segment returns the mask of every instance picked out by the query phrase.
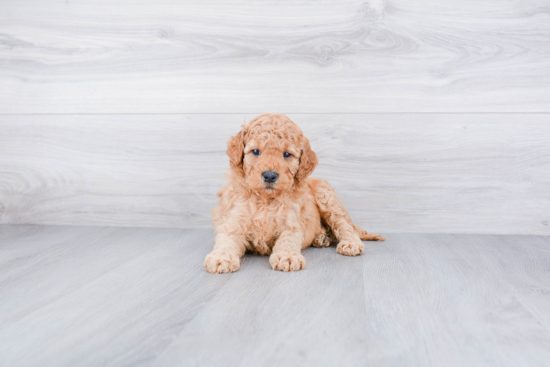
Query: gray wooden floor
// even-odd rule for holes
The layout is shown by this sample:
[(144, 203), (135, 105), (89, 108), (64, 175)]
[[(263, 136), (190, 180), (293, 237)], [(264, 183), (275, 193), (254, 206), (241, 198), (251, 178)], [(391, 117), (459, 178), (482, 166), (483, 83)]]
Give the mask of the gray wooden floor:
[(4, 225), (0, 229), (0, 364), (4, 366), (154, 366), (183, 365), (256, 366), (302, 365), (451, 366), (541, 366), (550, 364), (550, 238), (539, 236), (512, 236), (393, 234), (385, 243), (367, 242), (364, 256), (351, 258), (338, 255), (333, 247), (323, 249), (309, 248), (304, 253), (308, 261), (306, 271), (285, 273), (271, 271), (267, 257), (247, 256), (240, 270), (231, 275), (212, 275), (202, 270), (202, 260), (212, 247), (213, 230)]

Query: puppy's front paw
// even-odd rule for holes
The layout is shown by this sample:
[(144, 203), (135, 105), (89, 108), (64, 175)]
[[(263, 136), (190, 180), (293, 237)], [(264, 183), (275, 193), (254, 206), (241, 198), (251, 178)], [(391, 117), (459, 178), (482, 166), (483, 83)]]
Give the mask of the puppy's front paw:
[(233, 272), (239, 269), (240, 265), (240, 257), (232, 252), (220, 252), (214, 251), (209, 254), (205, 257), (204, 265), (205, 269), (211, 273), (226, 273)]
[(298, 252), (275, 252), (270, 255), (269, 262), (274, 270), (286, 271), (294, 271), (301, 270), (305, 268), (306, 262), (305, 257)]
[(364, 249), (364, 244), (359, 240), (355, 241), (347, 240), (343, 240), (341, 241), (340, 241), (337, 247), (337, 252), (340, 254), (348, 256), (354, 256), (362, 254)]

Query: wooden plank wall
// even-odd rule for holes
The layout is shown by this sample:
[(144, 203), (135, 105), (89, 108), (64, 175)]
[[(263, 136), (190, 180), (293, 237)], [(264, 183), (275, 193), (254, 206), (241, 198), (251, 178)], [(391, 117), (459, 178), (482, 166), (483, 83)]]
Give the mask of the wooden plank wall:
[(262, 112), (285, 112), (303, 128), (321, 159), (315, 175), (331, 181), (356, 221), (371, 231), (550, 235), (550, 2), (543, 0), (513, 0), (277, 1), (150, 1), (132, 0), (23, 2), (8, 0), (0, 2), (0, 223), (28, 223), (170, 227), (209, 227), (209, 211), (217, 204), (215, 195), (227, 164), (224, 144), (243, 122)]

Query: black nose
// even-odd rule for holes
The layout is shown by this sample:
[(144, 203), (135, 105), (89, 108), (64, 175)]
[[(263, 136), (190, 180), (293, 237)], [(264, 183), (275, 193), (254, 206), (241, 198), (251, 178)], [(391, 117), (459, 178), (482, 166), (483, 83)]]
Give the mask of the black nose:
[(272, 183), (276, 181), (278, 179), (278, 175), (276, 172), (270, 171), (264, 171), (262, 175), (265, 183)]

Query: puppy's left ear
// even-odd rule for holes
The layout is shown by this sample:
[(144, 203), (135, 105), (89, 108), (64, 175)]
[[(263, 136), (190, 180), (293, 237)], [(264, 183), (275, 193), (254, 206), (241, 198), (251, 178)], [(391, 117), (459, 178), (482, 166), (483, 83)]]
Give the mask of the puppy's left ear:
[(298, 171), (295, 176), (297, 180), (301, 181), (310, 175), (314, 170), (318, 163), (318, 159), (316, 153), (312, 151), (309, 140), (304, 136), (304, 145), (301, 153), (300, 160), (300, 165)]

